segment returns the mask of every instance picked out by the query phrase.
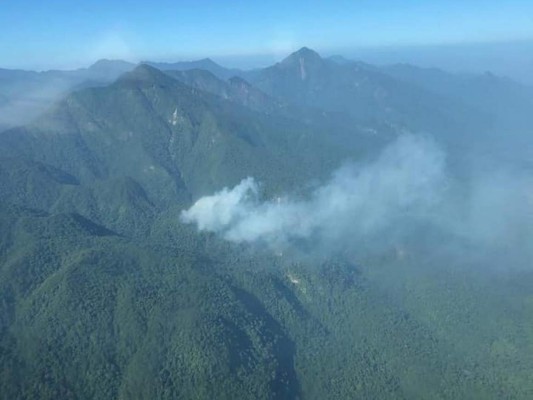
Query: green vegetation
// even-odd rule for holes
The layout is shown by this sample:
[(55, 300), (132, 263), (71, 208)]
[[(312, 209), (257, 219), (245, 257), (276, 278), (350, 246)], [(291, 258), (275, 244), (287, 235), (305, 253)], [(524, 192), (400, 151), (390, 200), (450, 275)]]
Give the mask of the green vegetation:
[[(416, 246), (410, 246), (408, 258), (389, 253), (354, 261), (348, 256), (319, 260), (292, 253), (282, 255), (249, 246), (229, 243), (179, 222), (179, 212), (197, 198), (254, 175), (267, 198), (285, 192), (306, 192), (305, 184), (320, 182), (345, 160), (371, 157), (392, 135), (391, 125), (368, 122), (376, 115), (359, 118), (334, 111), (320, 113), (276, 100), (254, 88), (243, 98), (243, 82), (225, 83), (204, 72), (165, 74), (151, 66), (140, 66), (109, 86), (76, 91), (34, 124), (0, 134), (0, 398), (7, 399), (215, 399), (434, 399), (524, 399), (533, 398), (533, 272), (474, 272), (483, 267), (468, 259), (457, 265), (444, 258), (428, 257)], [(410, 116), (391, 102), (395, 115)], [(443, 103), (428, 104), (438, 111)], [(224, 100), (221, 89), (232, 95)]]

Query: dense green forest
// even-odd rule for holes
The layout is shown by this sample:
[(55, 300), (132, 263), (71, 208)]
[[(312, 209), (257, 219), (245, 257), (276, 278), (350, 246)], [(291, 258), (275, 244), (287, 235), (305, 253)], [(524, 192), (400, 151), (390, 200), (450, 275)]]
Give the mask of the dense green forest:
[[(428, 228), (397, 248), (359, 254), (351, 249), (319, 257), (304, 246), (279, 253), (260, 245), (233, 242), (180, 221), (180, 213), (199, 198), (252, 176), (261, 183), (261, 194), (267, 199), (290, 193), (305, 196), (311, 186), (323, 183), (344, 162), (364, 163), (404, 131), (431, 132), (450, 153), (448, 160), (455, 179), (461, 178), (470, 161), (464, 147), (487, 134), (477, 151), (505, 160), (509, 150), (500, 146), (495, 132), (508, 124), (507, 117), (495, 115), (490, 99), (478, 100), (486, 85), (519, 103), (533, 94), (502, 82), (475, 81), (474, 89), (465, 89), (464, 77), (431, 77), (415, 83), (404, 70), (385, 71), (358, 63), (346, 65), (327, 60), (306, 48), (273, 66), (228, 80), (207, 71), (163, 71), (144, 64), (122, 75), (114, 83), (75, 90), (33, 122), (0, 132), (0, 399), (527, 399), (533, 397), (533, 272), (527, 259), (516, 269), (512, 257), (489, 258), (469, 256), (485, 250), (444, 235), (432, 242), (428, 236), (442, 234)], [(437, 242), (457, 245), (465, 258), (431, 248)], [(466, 104), (454, 100), (463, 97), (463, 89), (473, 93)], [(522, 143), (524, 132), (517, 129), (512, 143)], [(516, 161), (529, 166), (527, 157), (517, 152)], [(306, 79), (301, 76), (302, 59), (308, 67)], [(457, 85), (438, 90), (454, 78)], [(526, 124), (532, 116), (521, 114)]]

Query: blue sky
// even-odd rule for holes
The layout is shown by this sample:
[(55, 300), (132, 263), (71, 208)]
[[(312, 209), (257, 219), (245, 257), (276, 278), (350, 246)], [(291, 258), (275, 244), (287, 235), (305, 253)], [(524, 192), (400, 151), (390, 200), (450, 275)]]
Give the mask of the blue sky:
[(136, 61), (145, 59), (160, 60), (187, 59), (206, 56), (216, 57), (263, 55), (268, 54), (276, 58), (305, 45), (332, 54), (337, 49), (502, 41), (533, 39), (533, 1), (512, 0), (458, 1), (451, 0), (417, 1), (402, 0), (372, 1), (227, 1), (187, 0), (159, 1), (95, 0), (82, 2), (58, 0), (0, 0), (0, 66), (27, 68), (66, 68), (89, 64), (99, 58), (121, 58)]

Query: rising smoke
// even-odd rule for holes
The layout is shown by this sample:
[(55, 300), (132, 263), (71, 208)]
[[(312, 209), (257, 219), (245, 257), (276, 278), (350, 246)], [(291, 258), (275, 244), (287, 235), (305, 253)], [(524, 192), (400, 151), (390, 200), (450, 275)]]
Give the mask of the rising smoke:
[(312, 239), (330, 247), (347, 236), (353, 239), (368, 237), (387, 230), (399, 220), (421, 218), (439, 202), (446, 185), (444, 170), (445, 160), (444, 153), (428, 138), (408, 135), (401, 137), (391, 145), (371, 164), (360, 166), (354, 165), (346, 166), (335, 172), (329, 182), (315, 190), (307, 199), (294, 199), (290, 197), (282, 197), (267, 201), (260, 201), (258, 184), (251, 178), (244, 179), (240, 184), (230, 190), (226, 188), (216, 194), (199, 199), (189, 210), (183, 211), (181, 218), (184, 223), (195, 223), (200, 231), (218, 232), (226, 239), (235, 242), (264, 242), (275, 247), (283, 247), (295, 240)]
[[(350, 165), (337, 170), (328, 182), (315, 190), (306, 199), (297, 199), (289, 196), (260, 201), (260, 187), (253, 178), (248, 177), (232, 189), (225, 188), (211, 196), (202, 197), (181, 214), (181, 222), (195, 224), (200, 231), (215, 232), (231, 242), (263, 243), (275, 250), (307, 244), (324, 254), (356, 247), (381, 251), (389, 249), (403, 241), (415, 237), (420, 243), (429, 230), (436, 230), (457, 241), (470, 244), (485, 253), (500, 247), (529, 258), (533, 253), (530, 242), (533, 237), (533, 182), (527, 174), (501, 170), (485, 172), (472, 178), (468, 182), (451, 179), (447, 173), (445, 152), (428, 137), (404, 135), (383, 150), (377, 159), (365, 165)], [(446, 239), (430, 243), (434, 248), (444, 246)]]

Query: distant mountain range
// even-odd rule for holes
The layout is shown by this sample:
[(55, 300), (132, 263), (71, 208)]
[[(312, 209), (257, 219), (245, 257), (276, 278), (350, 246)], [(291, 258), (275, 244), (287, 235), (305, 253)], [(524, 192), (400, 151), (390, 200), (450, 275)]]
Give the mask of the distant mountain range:
[[(398, 120), (407, 115), (411, 123), (428, 113), (434, 113), (438, 103), (441, 115), (458, 103), (464, 103), (489, 114), (506, 114), (509, 120), (516, 118), (517, 114), (508, 116), (506, 112), (518, 107), (529, 107), (533, 89), (510, 80), (492, 75), (464, 75), (452, 74), (436, 69), (426, 69), (408, 65), (394, 65), (382, 67), (351, 61), (341, 56), (334, 56), (324, 59), (311, 49), (303, 48), (279, 63), (268, 68), (246, 71), (222, 67), (208, 58), (195, 61), (168, 63), (146, 61), (142, 63), (164, 71), (204, 70), (224, 81), (234, 77), (243, 79), (272, 97), (285, 102), (337, 111), (347, 111), (361, 118), (386, 117)], [(85, 87), (104, 85), (113, 81), (121, 74), (134, 68), (135, 64), (119, 60), (100, 60), (88, 68), (70, 71), (50, 71), (40, 72), (0, 69), (0, 126), (5, 128), (27, 122), (39, 115), (53, 103), (71, 91)], [(421, 113), (419, 109), (430, 103), (431, 110)], [(410, 105), (418, 108), (410, 114), (407, 109)], [(424, 128), (425, 121), (419, 121), (420, 128)], [(458, 126), (464, 126), (464, 121), (458, 121)], [(503, 113), (500, 106), (507, 107)], [(434, 115), (427, 118), (439, 117)]]

